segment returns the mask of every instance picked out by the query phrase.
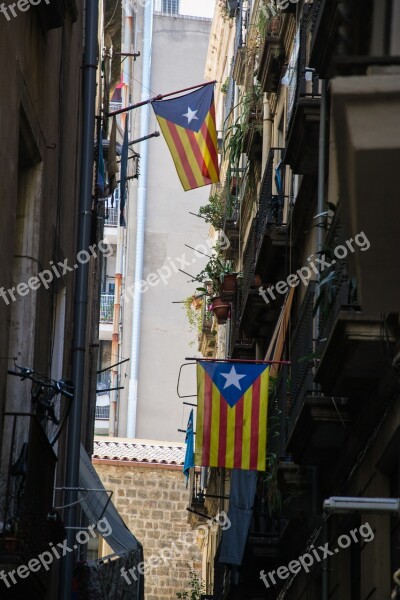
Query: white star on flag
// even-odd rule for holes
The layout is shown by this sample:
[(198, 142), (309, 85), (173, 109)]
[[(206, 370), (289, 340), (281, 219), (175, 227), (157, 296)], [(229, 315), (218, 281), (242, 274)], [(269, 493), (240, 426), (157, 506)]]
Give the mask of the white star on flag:
[(192, 120), (198, 120), (198, 118), (196, 115), (198, 111), (198, 110), (193, 111), (190, 107), (188, 107), (188, 111), (187, 113), (182, 115), (188, 119), (188, 124), (190, 124)]
[(246, 377), (246, 375), (241, 375), (237, 373), (234, 366), (232, 366), (230, 372), (228, 373), (221, 373), (221, 374), (226, 380), (225, 384), (223, 389), (227, 389), (226, 388), (231, 386), (232, 385), (236, 387), (237, 389), (241, 390), (241, 386), (239, 382), (242, 378)]

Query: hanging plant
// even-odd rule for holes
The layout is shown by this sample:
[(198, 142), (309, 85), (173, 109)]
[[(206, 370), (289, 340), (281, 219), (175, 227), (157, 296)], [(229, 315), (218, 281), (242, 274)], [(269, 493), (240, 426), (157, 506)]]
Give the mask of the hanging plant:
[(202, 328), (202, 314), (201, 309), (203, 302), (203, 297), (195, 294), (192, 294), (186, 298), (182, 301), (184, 310), (186, 311), (186, 314), (189, 325), (189, 331), (195, 331), (196, 333), (200, 333)]
[(209, 198), (208, 204), (204, 205), (199, 208), (199, 215), (204, 218), (205, 222), (210, 223), (217, 230), (222, 228), (224, 216), (225, 206), (220, 194), (211, 194)]
[(179, 600), (201, 600), (202, 595), (205, 594), (205, 583), (199, 577), (195, 571), (191, 570), (189, 574), (189, 590), (181, 592), (177, 592), (176, 595)]

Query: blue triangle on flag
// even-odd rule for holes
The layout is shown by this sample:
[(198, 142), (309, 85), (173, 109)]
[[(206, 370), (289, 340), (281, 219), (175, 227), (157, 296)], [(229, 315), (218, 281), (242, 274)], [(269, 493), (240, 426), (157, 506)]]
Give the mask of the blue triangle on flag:
[(209, 111), (213, 101), (214, 85), (206, 85), (197, 90), (179, 97), (166, 100), (155, 101), (151, 102), (156, 115), (168, 120), (181, 127), (197, 132), (200, 130)]
[(247, 390), (252, 386), (255, 381), (269, 366), (268, 364), (242, 363), (229, 363), (206, 361), (199, 361), (201, 365), (212, 380), (230, 407), (234, 407)]

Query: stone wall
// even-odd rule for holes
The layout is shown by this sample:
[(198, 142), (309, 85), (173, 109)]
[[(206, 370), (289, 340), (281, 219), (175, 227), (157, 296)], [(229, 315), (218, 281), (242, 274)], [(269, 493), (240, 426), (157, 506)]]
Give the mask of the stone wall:
[(201, 570), (201, 558), (200, 551), (194, 543), (195, 536), (188, 522), (188, 514), (187, 510), (189, 495), (181, 467), (177, 467), (152, 464), (143, 466), (136, 463), (93, 460), (94, 465), (106, 489), (113, 490), (113, 501), (118, 511), (131, 531), (143, 545), (146, 568), (145, 575), (145, 600), (175, 600), (177, 592), (188, 589), (189, 572), (193, 568), (200, 576)]

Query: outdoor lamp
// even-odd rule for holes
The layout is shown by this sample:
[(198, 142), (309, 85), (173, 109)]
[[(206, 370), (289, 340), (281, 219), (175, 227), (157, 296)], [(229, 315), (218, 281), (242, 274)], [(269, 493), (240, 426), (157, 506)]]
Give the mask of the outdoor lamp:
[(396, 513), (400, 512), (400, 498), (375, 498), (353, 497), (331, 497), (323, 502), (323, 508), (326, 512), (331, 513), (365, 512), (384, 513)]

